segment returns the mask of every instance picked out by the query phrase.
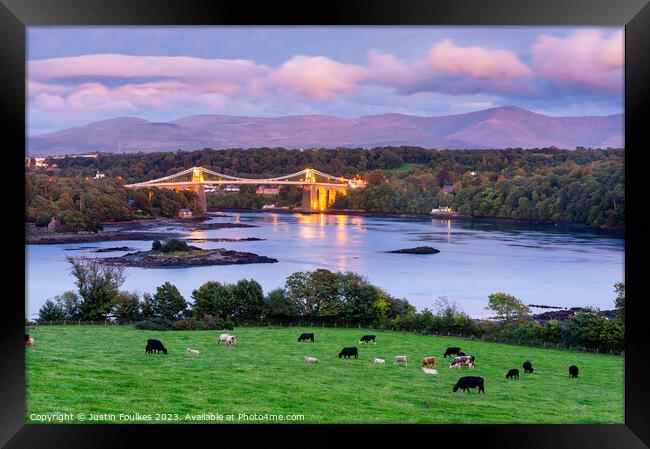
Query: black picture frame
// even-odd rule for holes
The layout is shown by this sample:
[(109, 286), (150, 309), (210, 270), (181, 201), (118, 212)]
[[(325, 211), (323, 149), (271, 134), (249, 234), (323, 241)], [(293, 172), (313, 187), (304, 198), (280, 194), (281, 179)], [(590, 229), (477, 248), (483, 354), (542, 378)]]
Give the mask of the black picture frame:
[[(4, 143), (5, 209), (0, 224), (5, 240), (4, 249), (14, 262), (2, 270), (10, 275), (2, 285), (15, 286), (15, 294), (4, 296), (5, 318), (0, 329), (3, 345), (0, 391), (0, 444), (11, 448), (34, 447), (129, 447), (134, 438), (146, 438), (150, 447), (155, 440), (170, 441), (176, 436), (186, 443), (206, 436), (216, 444), (225, 443), (224, 434), (251, 447), (256, 442), (277, 440), (292, 441), (301, 445), (307, 442), (339, 442), (341, 432), (363, 436), (365, 445), (380, 443), (390, 436), (404, 439), (406, 444), (442, 439), (443, 435), (455, 435), (453, 446), (497, 448), (641, 448), (650, 446), (650, 392), (650, 355), (648, 349), (647, 300), (644, 296), (644, 260), (649, 248), (645, 173), (648, 169), (643, 153), (650, 151), (644, 144), (649, 106), (650, 42), (650, 6), (646, 0), (456, 0), (452, 2), (429, 0), (330, 0), (318, 3), (206, 1), (142, 0), (0, 0), (1, 55), (0, 59), (1, 109)], [(189, 433), (186, 426), (162, 425), (25, 425), (24, 303), (16, 297), (25, 297), (24, 264), (20, 264), (20, 254), (24, 254), (24, 199), (9, 186), (24, 185), (24, 155), (18, 148), (25, 148), (25, 73), (26, 27), (46, 25), (436, 25), (562, 25), (625, 26), (625, 95), (626, 191), (625, 272), (627, 302), (626, 310), (625, 379), (625, 424), (613, 425), (374, 425), (347, 426), (331, 425), (291, 425), (193, 426)]]

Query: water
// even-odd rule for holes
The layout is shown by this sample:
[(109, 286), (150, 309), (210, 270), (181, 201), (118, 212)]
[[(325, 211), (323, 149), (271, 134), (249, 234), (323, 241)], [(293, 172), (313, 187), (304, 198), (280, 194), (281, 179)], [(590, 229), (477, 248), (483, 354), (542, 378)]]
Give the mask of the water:
[[(405, 298), (419, 310), (433, 305), (437, 297), (446, 296), (456, 301), (473, 317), (487, 316), (487, 294), (500, 291), (514, 295), (527, 304), (547, 304), (559, 306), (592, 306), (612, 310), (614, 297), (613, 284), (624, 279), (624, 240), (585, 231), (569, 231), (558, 228), (472, 223), (449, 220), (387, 218), (338, 215), (256, 213), (227, 213), (227, 217), (212, 217), (211, 222), (239, 222), (258, 226), (253, 228), (238, 228), (191, 232), (169, 226), (146, 229), (152, 231), (175, 231), (187, 233), (187, 238), (234, 238), (257, 237), (265, 241), (190, 243), (201, 248), (224, 248), (252, 252), (278, 259), (280, 263), (164, 269), (127, 268), (123, 289), (154, 293), (157, 285), (170, 280), (189, 301), (192, 291), (207, 281), (234, 282), (243, 278), (252, 278), (260, 282), (265, 291), (282, 286), (286, 277), (294, 272), (320, 268), (357, 271), (394, 296)], [(64, 256), (81, 255), (104, 257), (121, 255), (126, 252), (94, 253), (92, 249), (72, 249), (77, 248), (126, 246), (140, 250), (150, 249), (150, 241), (112, 241), (83, 244), (27, 245), (27, 316), (34, 318), (45, 300), (75, 287)], [(383, 251), (426, 245), (439, 249), (441, 253), (430, 255), (390, 254)]]

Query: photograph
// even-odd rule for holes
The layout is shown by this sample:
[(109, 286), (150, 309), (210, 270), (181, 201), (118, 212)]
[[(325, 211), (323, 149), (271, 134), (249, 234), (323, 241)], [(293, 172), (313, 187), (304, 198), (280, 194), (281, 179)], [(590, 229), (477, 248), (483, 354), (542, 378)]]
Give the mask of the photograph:
[(25, 275), (25, 422), (29, 424), (625, 424), (625, 30), (623, 26), (30, 26), (26, 28)]

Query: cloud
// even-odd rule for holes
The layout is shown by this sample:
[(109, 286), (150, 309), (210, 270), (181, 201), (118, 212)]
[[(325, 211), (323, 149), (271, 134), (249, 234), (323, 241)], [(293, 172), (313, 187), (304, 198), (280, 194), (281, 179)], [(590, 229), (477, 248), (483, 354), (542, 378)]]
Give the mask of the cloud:
[(446, 39), (434, 45), (429, 52), (427, 59), (429, 67), (435, 71), (441, 71), (451, 75), (461, 75), (481, 79), (502, 79), (509, 80), (530, 77), (533, 73), (531, 69), (521, 61), (514, 52), (506, 50), (492, 50), (480, 47), (460, 47), (455, 45), (452, 40)]
[(501, 105), (534, 105), (542, 109), (561, 104), (596, 104), (600, 98), (610, 110), (615, 93), (622, 95), (623, 69), (623, 31), (582, 30), (562, 37), (536, 35), (527, 53), (483, 46), (463, 46), (450, 39), (439, 40), (423, 47), (419, 54), (410, 53), (408, 61), (403, 55), (370, 49), (365, 60), (353, 63), (336, 60), (333, 56), (293, 54), (271, 66), (248, 59), (229, 59), (182, 56), (142, 56), (108, 53), (32, 60), (28, 62), (29, 115), (39, 129), (55, 123), (73, 122), (77, 123), (124, 114), (161, 118), (202, 113), (261, 114), (329, 113), (346, 116), (388, 112), (439, 113), (457, 112)]
[(621, 91), (623, 86), (624, 42), (622, 30), (612, 33), (608, 36), (599, 30), (584, 30), (565, 37), (558, 37), (547, 35), (540, 35), (532, 46), (532, 65), (539, 77), (560, 85), (579, 86), (609, 91)]
[(180, 56), (140, 56), (117, 54), (93, 54), (80, 56), (55, 58), (33, 61), (29, 61), (29, 76), (36, 80), (62, 79), (80, 77), (113, 77), (117, 78), (158, 77), (203, 80), (209, 79), (232, 83), (238, 83), (243, 79), (262, 74), (270, 69), (266, 66), (257, 64), (253, 61), (240, 59), (210, 59)]
[(458, 47), (451, 40), (447, 39), (431, 46), (429, 52), (421, 59), (408, 63), (399, 59), (394, 55), (372, 50), (368, 53), (369, 67), (371, 72), (370, 79), (378, 83), (394, 87), (403, 94), (410, 94), (418, 92), (436, 92), (454, 95), (477, 93), (497, 93), (530, 92), (534, 91), (532, 83), (533, 71), (518, 58), (513, 52), (504, 50), (492, 50), (480, 47)]
[(257, 84), (257, 89), (277, 89), (312, 98), (322, 100), (330, 99), (339, 94), (349, 93), (358, 89), (359, 83), (368, 76), (368, 71), (365, 67), (337, 62), (327, 57), (315, 56), (296, 55), (283, 63), (277, 68), (271, 71), (268, 77)]

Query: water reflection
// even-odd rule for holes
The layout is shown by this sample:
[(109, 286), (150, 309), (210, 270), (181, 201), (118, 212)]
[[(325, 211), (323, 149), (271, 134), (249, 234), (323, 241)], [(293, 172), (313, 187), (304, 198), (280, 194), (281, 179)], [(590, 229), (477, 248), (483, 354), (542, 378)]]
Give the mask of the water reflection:
[[(354, 270), (396, 297), (406, 298), (419, 309), (430, 306), (437, 296), (448, 296), (457, 301), (470, 315), (482, 317), (489, 293), (504, 291), (521, 299), (526, 303), (545, 304), (550, 296), (555, 303), (566, 306), (596, 306), (602, 309), (611, 309), (613, 305), (613, 283), (623, 280), (624, 240), (594, 233), (562, 231), (552, 228), (488, 225), (450, 220), (414, 219), (274, 212), (270, 213), (228, 213), (229, 217), (213, 216), (212, 222), (250, 223), (256, 227), (192, 231), (167, 225), (146, 230), (180, 232), (192, 239), (238, 238), (255, 237), (262, 241), (214, 242), (208, 240), (200, 246), (216, 246), (259, 254), (278, 259), (280, 263), (268, 264), (197, 267), (182, 269), (147, 269), (129, 268), (123, 289), (154, 293), (156, 287), (167, 281), (174, 283), (189, 301), (193, 289), (210, 280), (233, 282), (243, 278), (253, 278), (262, 284), (265, 291), (282, 286), (287, 276), (294, 272), (322, 268), (337, 271)], [(75, 253), (71, 248), (81, 245), (29, 245), (27, 249), (28, 311), (32, 317), (47, 299), (75, 287), (64, 258), (66, 254)], [(429, 244), (441, 252), (433, 255), (390, 254), (385, 251)], [(139, 249), (150, 249), (150, 241), (94, 242), (97, 247), (126, 246)]]

